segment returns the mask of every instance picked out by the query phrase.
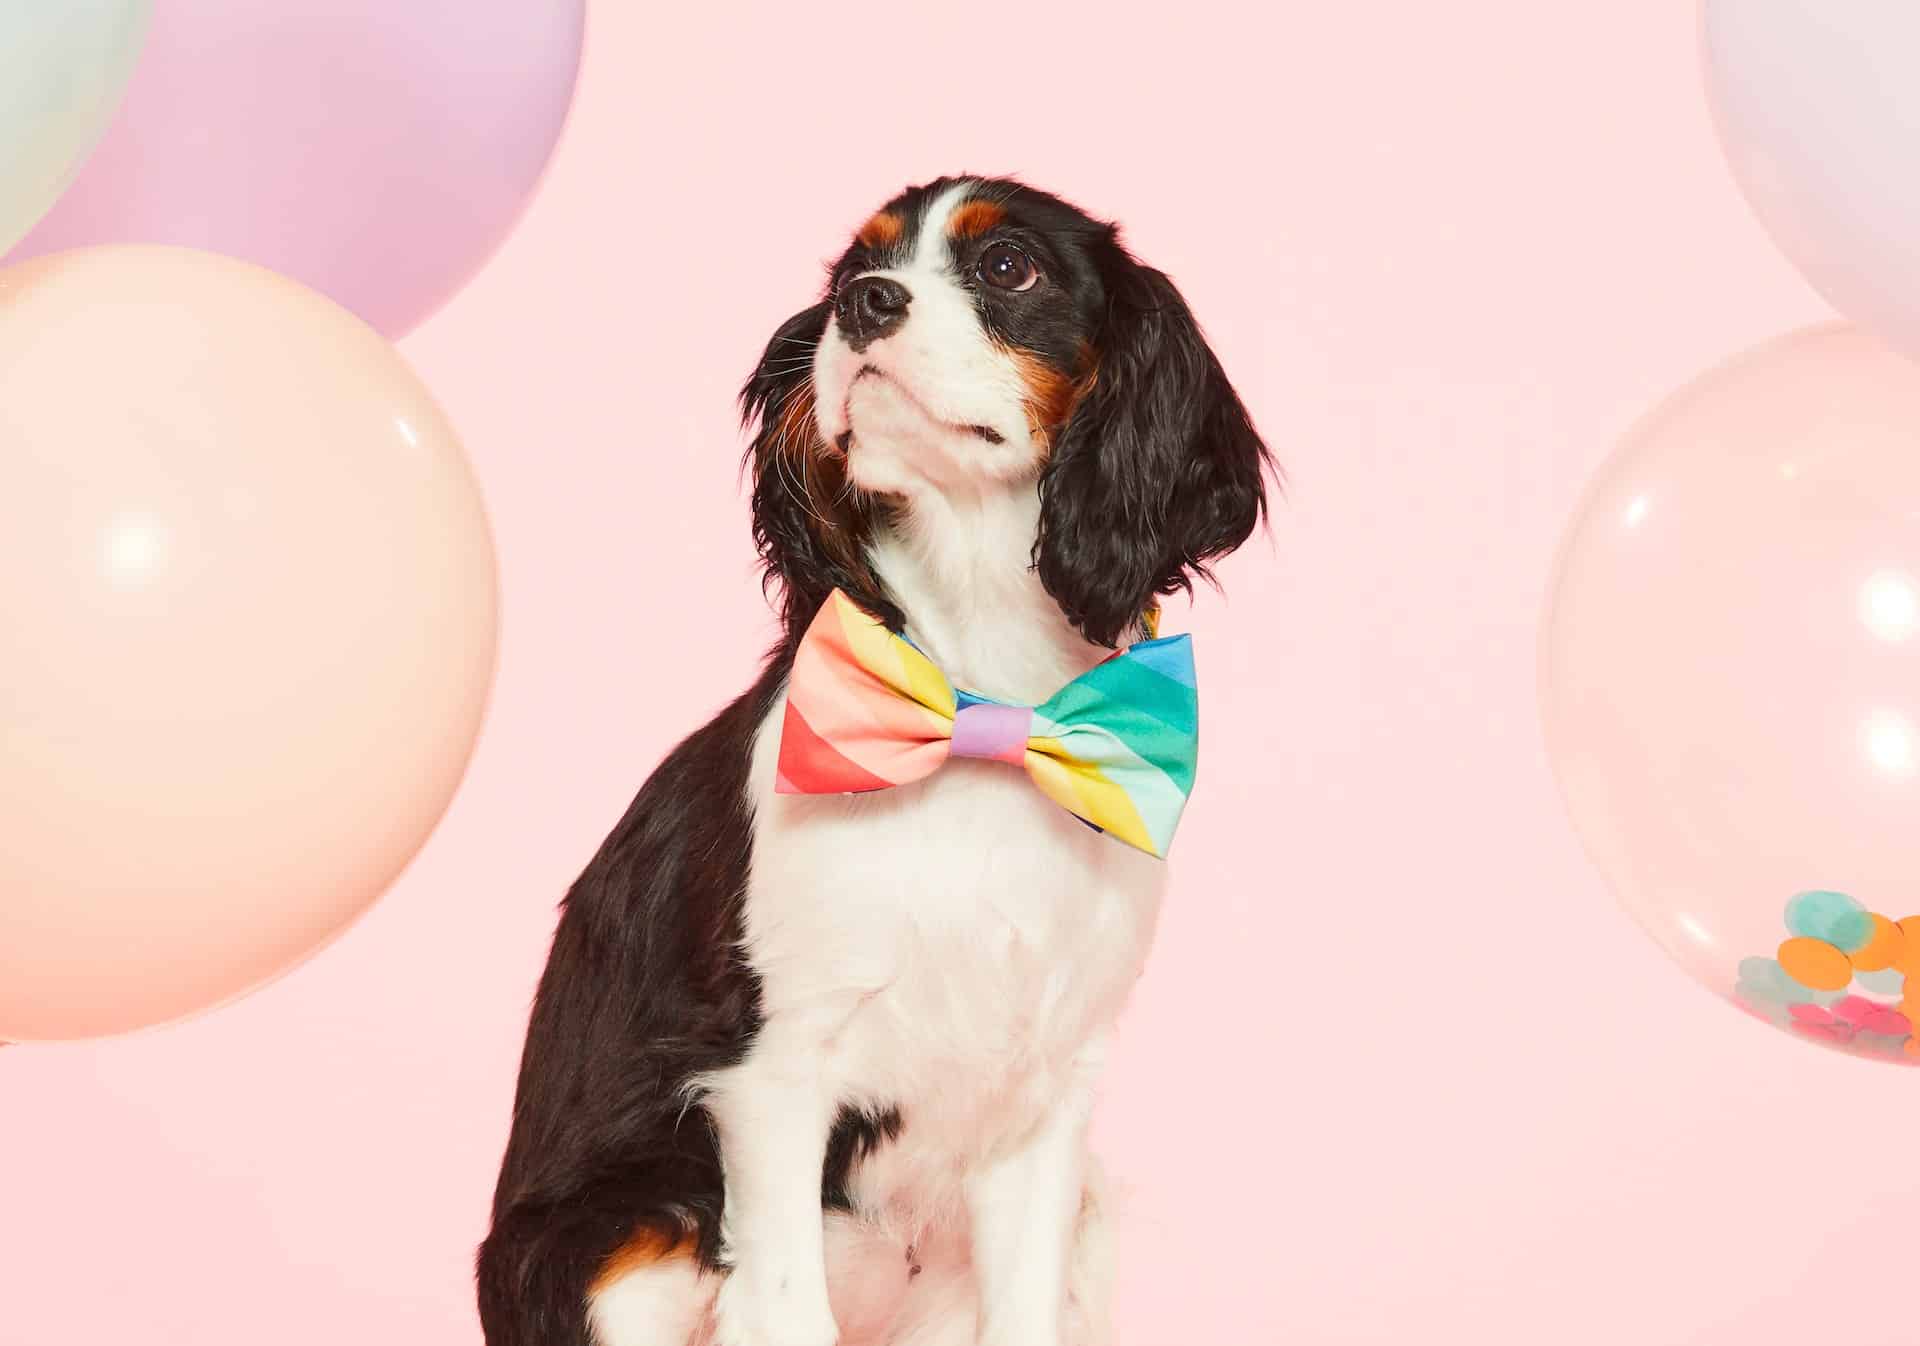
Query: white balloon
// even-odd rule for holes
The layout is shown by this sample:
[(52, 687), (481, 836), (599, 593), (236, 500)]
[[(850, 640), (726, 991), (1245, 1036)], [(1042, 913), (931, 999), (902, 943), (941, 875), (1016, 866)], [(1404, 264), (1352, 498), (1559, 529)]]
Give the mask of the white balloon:
[(0, 255), (26, 234), (64, 191), (116, 112), (138, 56), (150, 17), (151, 0), (0, 0)]
[(1911, 355), (1920, 356), (1920, 4), (1913, 0), (1703, 0), (1702, 45), (1708, 93), (1723, 146), (1742, 189), (1775, 242), (1832, 305)]

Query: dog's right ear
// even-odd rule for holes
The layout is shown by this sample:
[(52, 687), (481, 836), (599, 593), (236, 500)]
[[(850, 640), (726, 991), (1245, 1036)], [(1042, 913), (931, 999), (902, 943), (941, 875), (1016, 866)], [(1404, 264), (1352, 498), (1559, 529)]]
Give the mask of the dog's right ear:
[(850, 482), (844, 455), (824, 442), (815, 415), (813, 359), (831, 313), (831, 304), (824, 300), (794, 315), (773, 334), (759, 363), (740, 393), (743, 423), (752, 432), (744, 466), (751, 472), (753, 532), (763, 565), (763, 585), (780, 588), (782, 617), (790, 634), (800, 632), (832, 590), (838, 587), (897, 631), (904, 620), (868, 565), (864, 550), (875, 520), (875, 506)]

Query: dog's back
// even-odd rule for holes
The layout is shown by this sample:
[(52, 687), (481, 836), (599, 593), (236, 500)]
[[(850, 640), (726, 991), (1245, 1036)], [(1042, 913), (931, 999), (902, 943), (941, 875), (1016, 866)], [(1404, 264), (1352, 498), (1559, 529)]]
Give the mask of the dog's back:
[(516, 1095), (511, 1132), (494, 1201), (492, 1229), (478, 1257), (479, 1303), (488, 1346), (589, 1346), (589, 1294), (617, 1251), (652, 1238), (664, 1250), (683, 1249), (710, 1266), (717, 1256), (723, 1180), (714, 1135), (705, 1113), (674, 1091), (677, 1084), (740, 1059), (758, 1021), (758, 982), (737, 953), (750, 835), (746, 782), (752, 739), (782, 673), (776, 666), (752, 689), (680, 745), (658, 768), (566, 897), (547, 967), (536, 995)]

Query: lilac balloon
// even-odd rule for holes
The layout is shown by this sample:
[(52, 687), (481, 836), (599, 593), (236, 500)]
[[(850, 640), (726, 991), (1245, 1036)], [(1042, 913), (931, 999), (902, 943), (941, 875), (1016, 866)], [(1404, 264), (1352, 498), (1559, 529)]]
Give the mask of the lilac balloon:
[(145, 50), (117, 119), (67, 193), (7, 260), (83, 245), (123, 242), (175, 243), (241, 257), (300, 280), (352, 310), (391, 338), (411, 329), (466, 284), (509, 233), (538, 182), (564, 123), (581, 58), (585, 0), (329, 0), (325, 6), (238, 0), (171, 0), (155, 6)]
[(1735, 177), (1774, 242), (1830, 303), (1912, 357), (1920, 356), (1920, 128), (1920, 5), (1905, 0), (1702, 0), (1701, 42), (1710, 107)]

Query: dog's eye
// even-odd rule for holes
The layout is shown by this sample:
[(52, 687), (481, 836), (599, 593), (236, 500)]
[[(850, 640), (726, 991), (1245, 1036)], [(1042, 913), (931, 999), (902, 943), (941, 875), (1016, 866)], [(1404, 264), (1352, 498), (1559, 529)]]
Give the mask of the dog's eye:
[(1029, 289), (1037, 282), (1039, 274), (1031, 259), (1017, 247), (1005, 242), (989, 247), (982, 255), (978, 265), (978, 274), (983, 281), (998, 288), (1020, 292)]

